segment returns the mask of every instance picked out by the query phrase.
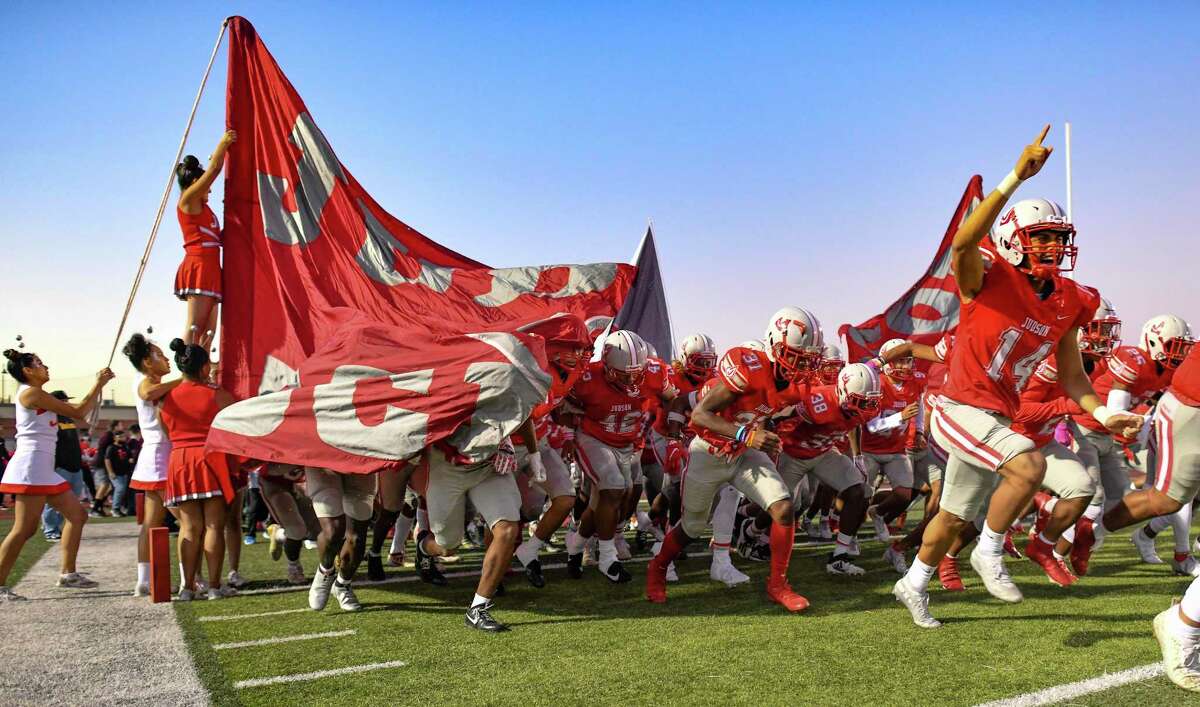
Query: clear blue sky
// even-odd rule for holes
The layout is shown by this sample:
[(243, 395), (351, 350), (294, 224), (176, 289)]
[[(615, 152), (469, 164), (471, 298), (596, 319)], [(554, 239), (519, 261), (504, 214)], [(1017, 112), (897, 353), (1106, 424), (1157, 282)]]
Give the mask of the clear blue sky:
[[(678, 334), (706, 330), (725, 346), (758, 335), (770, 312), (787, 302), (813, 308), (829, 330), (879, 312), (922, 271), (970, 174), (979, 171), (990, 189), (1044, 122), (1056, 124), (1047, 142), (1059, 147), (1045, 171), (1019, 193), (1064, 200), (1061, 122), (1074, 123), (1075, 210), (1081, 251), (1078, 277), (1110, 296), (1127, 322), (1127, 340), (1150, 314), (1174, 310), (1200, 327), (1200, 279), (1195, 274), (1197, 226), (1191, 216), (1200, 200), (1199, 4), (1189, 3), (1022, 4), (698, 4), (577, 7), (575, 3), (319, 5), (294, 2), (62, 8), (38, 3), (6, 3), (0, 10), (0, 244), (0, 344), (21, 332), (68, 390), (80, 391), (105, 359), (196, 86), (223, 16), (237, 11), (253, 21), (340, 157), (385, 208), (433, 238), (494, 266), (630, 259), (649, 216), (654, 220)], [(131, 321), (136, 329), (151, 324), (164, 338), (182, 327), (184, 309), (169, 293), (181, 252), (177, 227), (169, 210)], [(225, 56), (221, 52), (188, 149), (205, 159), (223, 128)], [(118, 359), (117, 397), (127, 398), (129, 364)]]

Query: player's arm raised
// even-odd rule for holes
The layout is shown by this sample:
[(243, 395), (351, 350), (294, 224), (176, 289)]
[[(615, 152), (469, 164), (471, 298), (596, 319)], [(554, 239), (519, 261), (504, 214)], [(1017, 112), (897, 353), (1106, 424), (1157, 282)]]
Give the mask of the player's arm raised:
[(956, 233), (952, 243), (952, 259), (955, 275), (962, 298), (969, 300), (978, 294), (982, 286), (984, 271), (983, 259), (978, 247), (1021, 182), (1037, 174), (1054, 148), (1041, 145), (1051, 127), (1048, 123), (1035, 140), (1024, 148), (1013, 170), (1004, 179), (967, 218)]
[(1095, 392), (1083, 366), (1082, 358), (1078, 346), (1078, 328), (1072, 328), (1060, 339), (1056, 353), (1059, 382), (1069, 397), (1073, 400), (1087, 413), (1092, 415), (1112, 433), (1127, 437), (1135, 437), (1144, 421), (1141, 416), (1109, 410)]

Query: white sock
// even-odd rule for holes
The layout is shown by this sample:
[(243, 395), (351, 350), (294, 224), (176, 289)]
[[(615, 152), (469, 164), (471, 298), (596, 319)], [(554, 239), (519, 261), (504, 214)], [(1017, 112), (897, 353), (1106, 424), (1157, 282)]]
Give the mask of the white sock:
[(845, 533), (839, 532), (836, 537), (835, 547), (832, 553), (834, 557), (847, 554), (850, 547), (854, 539)]
[(150, 574), (150, 562), (137, 562), (137, 584), (142, 585), (149, 584)]
[(715, 564), (721, 563), (722, 564), (729, 564), (731, 561), (729, 547), (715, 547), (714, 545), (712, 552), (712, 563)]
[(473, 608), (482, 605), (487, 605), (491, 600), (476, 593), (474, 596), (471, 606)]
[(427, 509), (418, 508), (416, 515), (416, 520), (419, 533), (430, 529), (428, 514)]
[(1069, 543), (1073, 545), (1075, 540), (1076, 533), (1075, 524), (1069, 527), (1062, 533), (1061, 538)]
[(914, 558), (904, 578), (911, 588), (922, 594), (927, 593), (927, 586), (935, 571), (935, 567), (926, 564), (918, 558)]
[(573, 555), (582, 553), (587, 539), (583, 538), (580, 534), (574, 531), (570, 531), (566, 537), (566, 546), (568, 554)]
[(525, 540), (517, 549), (515, 554), (519, 562), (524, 566), (537, 559), (539, 551), (544, 544), (536, 535)]
[(711, 522), (714, 542), (718, 544), (727, 545), (731, 543), (733, 536), (739, 492), (731, 486), (725, 485), (719, 490), (717, 495), (718, 501), (713, 513)]
[(1057, 541), (1048, 538), (1043, 531), (1037, 536), (1040, 541), (1048, 545), (1053, 546), (1055, 545)]
[(1192, 502), (1183, 505), (1180, 510), (1167, 516), (1168, 521), (1172, 528), (1173, 532), (1176, 553), (1180, 553), (1189, 552), (1190, 540), (1189, 533), (1192, 514)]
[(414, 518), (407, 517), (401, 512), (397, 518), (394, 527), (393, 537), (391, 543), (390, 552), (393, 554), (399, 553), (403, 551), (413, 524)]
[(1086, 509), (1082, 516), (1094, 521), (1098, 519), (1102, 514), (1104, 510), (1103, 504), (1090, 504)]
[(1058, 497), (1051, 497), (1043, 506), (1043, 511), (1047, 514), (1051, 514), (1056, 505), (1058, 501)]
[(617, 553), (613, 539), (605, 540), (601, 539), (598, 541), (599, 555), (599, 566), (602, 571), (607, 572), (607, 570), (613, 563), (617, 561)]
[(985, 522), (982, 527), (978, 541), (978, 550), (983, 554), (995, 556), (1000, 556), (1003, 552), (1003, 543), (1005, 535), (1004, 531), (998, 532), (991, 529), (989, 525)]
[(1065, 556), (1061, 555), (1056, 549), (1052, 551), (1052, 554), (1054, 558), (1060, 561), (1065, 561)]

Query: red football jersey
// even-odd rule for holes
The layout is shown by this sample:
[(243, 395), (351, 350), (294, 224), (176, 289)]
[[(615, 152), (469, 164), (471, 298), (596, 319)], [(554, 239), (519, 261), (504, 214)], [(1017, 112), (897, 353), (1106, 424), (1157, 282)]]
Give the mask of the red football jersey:
[[(1117, 349), (1106, 359), (1107, 367), (1101, 374), (1093, 376), (1093, 385), (1097, 394), (1104, 401), (1117, 382), (1129, 391), (1132, 398), (1130, 409), (1134, 408), (1151, 396), (1168, 388), (1172, 382), (1173, 369), (1162, 368), (1144, 351), (1136, 347), (1122, 346)], [(1098, 433), (1107, 434), (1107, 430), (1089, 414), (1081, 413), (1074, 416), (1074, 420), (1081, 426)]]
[[(881, 390), (883, 395), (877, 415), (885, 417), (902, 411), (911, 404), (921, 400), (925, 385), (925, 374), (915, 370), (912, 379), (905, 381), (894, 381), (881, 375)], [(864, 426), (861, 442), (862, 451), (877, 454), (896, 454), (904, 452), (915, 427), (916, 416), (900, 427), (887, 431), (876, 433), (869, 432)]]
[(603, 363), (597, 360), (588, 364), (569, 396), (584, 412), (581, 428), (583, 432), (615, 448), (631, 447), (644, 433), (644, 423), (650, 399), (654, 395), (646, 385), (639, 386), (635, 394), (630, 394), (610, 384), (605, 377)]
[(1183, 403), (1192, 406), (1200, 406), (1200, 344), (1192, 346), (1190, 352), (1182, 364), (1175, 371), (1170, 390)]
[[(702, 388), (707, 380), (697, 384), (681, 372), (669, 365), (667, 368), (670, 381), (676, 395), (688, 396)], [(653, 428), (659, 435), (666, 437), (670, 431), (665, 408), (660, 405), (653, 423)], [(684, 424), (685, 432), (687, 426)]]
[(812, 388), (797, 405), (797, 414), (779, 423), (776, 430), (781, 438), (783, 453), (797, 459), (810, 459), (820, 456), (848, 437), (849, 431), (864, 424), (875, 416), (874, 411), (848, 415), (839, 405), (835, 386), (822, 386)]
[[(754, 425), (778, 411), (800, 400), (806, 389), (793, 383), (779, 389), (767, 353), (743, 347), (733, 347), (719, 361), (716, 379), (725, 385), (736, 396), (731, 404), (715, 414), (736, 425)], [(724, 447), (731, 444), (731, 440), (692, 423), (690, 428), (705, 441), (717, 447)], [(744, 451), (744, 445), (736, 445), (730, 449), (734, 456)]]
[(1003, 259), (990, 257), (985, 252), (985, 271), (982, 288), (971, 301), (962, 303), (950, 365), (949, 377), (942, 395), (956, 402), (999, 413), (1011, 419), (1015, 417), (1020, 406), (1019, 395), (1040, 363), (1051, 354), (1065, 333), (1090, 321), (1100, 302), (1099, 293), (1072, 280), (1057, 277), (1053, 279), (1054, 291), (1043, 300), (1031, 288), (1027, 276)]

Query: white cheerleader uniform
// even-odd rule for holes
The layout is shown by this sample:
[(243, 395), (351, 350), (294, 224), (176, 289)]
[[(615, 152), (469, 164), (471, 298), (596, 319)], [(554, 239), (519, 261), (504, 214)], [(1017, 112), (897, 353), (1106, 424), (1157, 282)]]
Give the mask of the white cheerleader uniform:
[(0, 488), (0, 493), (52, 496), (71, 489), (71, 485), (55, 472), (55, 458), (57, 442), (57, 414), (51, 411), (27, 408), (20, 403), (21, 393), (30, 387), (23, 384), (18, 387), (15, 401), (16, 421), (16, 449), (5, 470)]
[(145, 376), (138, 372), (133, 383), (133, 395), (143, 442), (129, 486), (137, 490), (162, 492), (166, 487), (171, 445), (162, 429), (158, 413), (158, 403), (142, 399), (139, 393), (140, 385)]

